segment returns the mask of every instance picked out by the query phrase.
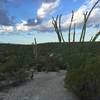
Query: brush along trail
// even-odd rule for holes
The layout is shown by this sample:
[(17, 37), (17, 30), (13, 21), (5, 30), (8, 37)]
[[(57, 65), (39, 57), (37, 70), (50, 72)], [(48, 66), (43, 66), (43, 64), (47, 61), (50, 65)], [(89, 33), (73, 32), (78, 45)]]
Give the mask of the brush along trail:
[(6, 91), (4, 91), (0, 92), (0, 100), (77, 100), (75, 96), (70, 92), (65, 89), (64, 86), (64, 78), (66, 73), (65, 71), (62, 71), (58, 72), (50, 72), (46, 73), (44, 72), (40, 72), (36, 74), (35, 73), (35, 77), (34, 80), (29, 81), (24, 84), (20, 85), (21, 86), (14, 87)]

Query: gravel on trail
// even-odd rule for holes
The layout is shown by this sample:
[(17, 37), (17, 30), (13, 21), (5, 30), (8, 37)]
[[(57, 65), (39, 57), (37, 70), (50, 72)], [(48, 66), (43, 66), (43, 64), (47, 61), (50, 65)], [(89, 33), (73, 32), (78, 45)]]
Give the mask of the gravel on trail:
[(34, 80), (32, 80), (28, 82), (26, 82), (26, 83), (16, 87), (11, 88), (6, 91), (1, 91), (0, 94), (0, 100), (77, 100), (76, 97), (77, 96), (75, 96), (70, 92), (64, 88), (64, 83), (65, 71), (61, 71), (59, 72), (50, 72), (46, 73), (44, 72), (40, 72), (36, 74), (35, 73), (35, 77)]

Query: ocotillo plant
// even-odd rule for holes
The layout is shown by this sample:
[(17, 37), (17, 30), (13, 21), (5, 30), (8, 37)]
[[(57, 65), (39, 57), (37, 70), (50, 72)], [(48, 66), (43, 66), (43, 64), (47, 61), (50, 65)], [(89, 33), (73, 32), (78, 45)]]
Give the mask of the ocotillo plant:
[[(80, 38), (80, 42), (82, 42), (82, 38), (84, 41), (86, 30), (86, 25), (87, 21), (86, 23), (87, 12), (83, 14), (84, 16), (84, 21), (82, 30)], [(83, 35), (84, 35), (84, 36), (83, 37)]]
[(97, 0), (97, 1), (91, 9), (90, 11), (85, 13), (84, 16), (84, 22), (81, 34), (80, 38), (80, 42), (84, 41), (82, 42), (84, 42), (86, 31), (87, 22), (93, 10), (99, 2), (100, 0)]
[(74, 24), (74, 29), (73, 38), (73, 42), (75, 42), (75, 38), (76, 30), (75, 31), (76, 27), (76, 24)]
[(100, 35), (100, 31), (93, 37), (92, 42), (95, 42), (99, 35)]
[(61, 16), (63, 15), (60, 15), (59, 18), (59, 30), (62, 41), (65, 42), (62, 32), (61, 27)]
[(57, 14), (56, 18), (55, 20), (53, 16), (52, 19), (52, 23), (54, 27), (55, 31), (57, 34), (59, 42), (61, 42), (61, 37), (59, 31), (57, 23), (58, 25), (57, 20), (58, 22), (58, 16)]
[(84, 42), (86, 31), (86, 21), (87, 13), (88, 12), (84, 13), (84, 24), (85, 22), (83, 33), (82, 42)]
[[(54, 27), (55, 31), (57, 34), (59, 41), (59, 42), (63, 42), (62, 41), (64, 42), (64, 37), (63, 37), (61, 29), (61, 14), (59, 17), (57, 14), (56, 18), (52, 17), (52, 23)], [(97, 1), (94, 5), (90, 10), (90, 11), (83, 14), (84, 16), (84, 20), (81, 34), (79, 42), (84, 42), (86, 33), (87, 22), (92, 12), (95, 7), (99, 2), (100, 0), (97, 0)], [(69, 27), (68, 40), (69, 44), (71, 41), (70, 36), (71, 32), (72, 24), (74, 16), (74, 12), (72, 10), (72, 14), (71, 21)], [(74, 30), (73, 39), (73, 43), (75, 40), (75, 33), (76, 35), (75, 31), (75, 27), (74, 25)], [(59, 25), (58, 22), (58, 18), (59, 20)]]
[(62, 41), (65, 42), (62, 32), (61, 27), (61, 15), (57, 15), (55, 20), (54, 16), (53, 18), (52, 16), (52, 23), (54, 27), (55, 31), (57, 34), (59, 42), (61, 43)]
[[(84, 42), (85, 38), (86, 31), (87, 23), (88, 20), (90, 15), (95, 7), (99, 2), (100, 0), (97, 0), (97, 1), (90, 10), (89, 12), (84, 13), (84, 20), (82, 29), (81, 36), (79, 42)], [(59, 42), (63, 41), (62, 40), (58, 25), (58, 21), (57, 23), (59, 17), (58, 14), (55, 20), (53, 16), (53, 20), (52, 23), (58, 36)], [(70, 36), (71, 32), (72, 24), (74, 16), (74, 12), (72, 10), (72, 14), (71, 21), (69, 27), (68, 41), (70, 43), (71, 42)], [(81, 46), (80, 43), (78, 47), (79, 49), (79, 54), (81, 55), (82, 53), (83, 57), (82, 58), (86, 57), (85, 56), (84, 57), (85, 53), (84, 50), (85, 50), (83, 43)], [(69, 45), (68, 55), (67, 55), (70, 59), (70, 55), (71, 49), (70, 48), (70, 44)], [(74, 32), (73, 37), (73, 41), (75, 41), (75, 33), (76, 35), (75, 30), (75, 24), (74, 27)], [(99, 33), (93, 38), (95, 39), (92, 40), (93, 41), (97, 40), (95, 38), (96, 38), (98, 37)], [(84, 52), (84, 56), (83, 53), (83, 51)], [(61, 21), (61, 16), (60, 19)], [(61, 29), (61, 26), (60, 27)], [(88, 47), (87, 48), (88, 50)]]
[(92, 36), (89, 41), (90, 42), (92, 42), (93, 38), (93, 36)]
[(33, 50), (35, 59), (37, 59), (38, 54), (37, 53), (37, 42), (35, 37), (34, 40), (33, 48), (34, 52)]
[(90, 42), (95, 42), (98, 37), (99, 37), (100, 33), (100, 31), (98, 32), (97, 33), (93, 38), (93, 35), (89, 41)]
[(74, 16), (74, 11), (72, 11), (72, 15), (71, 20), (69, 27), (69, 30), (68, 39), (69, 44), (71, 41), (70, 37), (71, 33), (71, 29)]

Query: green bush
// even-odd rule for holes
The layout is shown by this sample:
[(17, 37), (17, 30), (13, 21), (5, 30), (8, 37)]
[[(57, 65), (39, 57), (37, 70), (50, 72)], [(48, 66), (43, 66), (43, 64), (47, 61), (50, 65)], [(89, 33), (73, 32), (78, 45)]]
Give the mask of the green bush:
[[(25, 59), (27, 59), (25, 57), (17, 56), (11, 56), (11, 57), (7, 59), (9, 59), (6, 63), (2, 64), (0, 64), (0, 80), (8, 80), (6, 79), (19, 81), (26, 79), (24, 78), (28, 77), (28, 74), (26, 72), (29, 68), (28, 69), (29, 64), (27, 67), (26, 63), (27, 63)], [(30, 63), (29, 61), (28, 64)]]
[(67, 87), (76, 93), (76, 95), (80, 96), (81, 100), (100, 100), (100, 57), (95, 56), (97, 57), (93, 57), (89, 59), (88, 58), (87, 64), (86, 62), (85, 66), (80, 66), (79, 68), (75, 68), (71, 69), (67, 72), (66, 79), (65, 78), (66, 87)]

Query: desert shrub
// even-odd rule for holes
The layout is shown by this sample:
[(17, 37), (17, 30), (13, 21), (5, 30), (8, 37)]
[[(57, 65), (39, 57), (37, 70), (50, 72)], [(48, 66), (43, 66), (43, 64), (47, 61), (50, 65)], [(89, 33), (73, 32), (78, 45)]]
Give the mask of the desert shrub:
[(0, 63), (4, 63), (8, 60), (7, 59), (4, 55), (5, 54), (0, 54)]
[(45, 66), (46, 58), (43, 56), (39, 56), (37, 60), (36, 58), (34, 61), (34, 65), (33, 63), (35, 69), (39, 72), (41, 72), (43, 68), (45, 71)]
[(80, 96), (81, 100), (100, 100), (100, 69), (99, 71), (100, 67), (99, 69), (100, 65), (100, 55), (99, 57), (95, 56), (97, 57), (93, 57), (89, 59), (88, 58), (87, 64), (86, 62), (85, 66), (81, 66), (78, 68), (74, 68), (68, 71), (67, 76), (66, 74), (65, 84), (66, 82), (66, 87), (67, 87), (76, 93), (76, 95)]
[(36, 67), (37, 71), (56, 71), (60, 69), (66, 69), (66, 64), (64, 62), (63, 57), (59, 55), (54, 53), (49, 53), (51, 54), (48, 54), (44, 56), (45, 55), (39, 56), (38, 57), (38, 58), (34, 60), (34, 64), (32, 64)]
[(63, 59), (64, 59), (60, 54), (54, 53), (50, 53), (47, 59), (46, 66), (48, 71), (57, 71), (61, 70), (66, 69), (66, 64), (65, 64)]
[(20, 56), (10, 56), (12, 57), (8, 58), (9, 59), (6, 63), (2, 64), (0, 64), (0, 80), (7, 80), (5, 79), (9, 80), (13, 80), (18, 81), (24, 80), (27, 76), (28, 78), (28, 74), (26, 72), (28, 68), (29, 67), (25, 64), (27, 63), (25, 59), (25, 56), (24, 58)]
[(61, 55), (57, 54), (52, 55), (52, 53), (50, 57), (50, 54), (48, 58), (47, 65), (49, 66), (48, 70), (53, 71), (57, 71), (61, 69), (66, 69), (66, 66), (63, 61), (63, 57)]
[(29, 75), (29, 73), (28, 73), (23, 69), (18, 70), (20, 71), (13, 72), (8, 76), (12, 76), (11, 77), (15, 84), (16, 83), (17, 83), (25, 81), (26, 79)]

